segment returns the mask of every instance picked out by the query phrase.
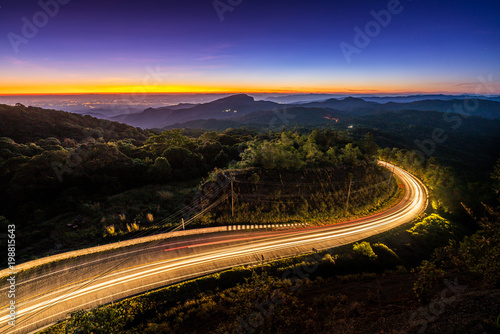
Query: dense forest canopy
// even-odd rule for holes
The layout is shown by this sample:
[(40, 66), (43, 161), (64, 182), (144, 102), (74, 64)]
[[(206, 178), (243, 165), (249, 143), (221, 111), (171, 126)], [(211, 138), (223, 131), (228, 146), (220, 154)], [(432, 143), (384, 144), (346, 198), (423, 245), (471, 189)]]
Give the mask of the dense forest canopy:
[(120, 123), (72, 113), (55, 110), (44, 109), (31, 106), (27, 107), (21, 104), (14, 106), (4, 105), (0, 104), (0, 136), (10, 138), (19, 143), (28, 143), (43, 139), (50, 137), (54, 137), (62, 141), (66, 139), (80, 141), (89, 138), (109, 140), (127, 139), (132, 140), (142, 141), (151, 135), (150, 131), (144, 130)]

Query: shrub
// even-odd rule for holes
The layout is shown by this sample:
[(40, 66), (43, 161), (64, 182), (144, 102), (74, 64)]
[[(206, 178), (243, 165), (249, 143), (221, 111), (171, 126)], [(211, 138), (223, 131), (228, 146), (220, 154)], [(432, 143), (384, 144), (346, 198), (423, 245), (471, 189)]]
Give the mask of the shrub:
[(106, 234), (104, 235), (114, 236), (116, 234), (115, 227), (114, 225), (109, 225), (111, 226), (106, 226)]
[(354, 243), (353, 248), (354, 253), (364, 256), (365, 256), (373, 260), (377, 258), (377, 256), (373, 250), (369, 242), (363, 242), (359, 243)]
[(66, 333), (117, 333), (122, 332), (130, 318), (131, 318), (123, 309), (106, 306), (105, 307), (94, 309), (90, 311), (79, 311), (72, 313), (70, 319), (66, 325)]
[(445, 236), (447, 235), (451, 235), (452, 231), (452, 226), (450, 222), (437, 214), (432, 214), (425, 218), (407, 231), (414, 236), (420, 236), (441, 235)]
[(386, 266), (394, 268), (399, 264), (401, 264), (401, 261), (399, 257), (395, 252), (385, 245), (381, 243), (377, 243), (372, 245), (372, 248), (381, 263)]

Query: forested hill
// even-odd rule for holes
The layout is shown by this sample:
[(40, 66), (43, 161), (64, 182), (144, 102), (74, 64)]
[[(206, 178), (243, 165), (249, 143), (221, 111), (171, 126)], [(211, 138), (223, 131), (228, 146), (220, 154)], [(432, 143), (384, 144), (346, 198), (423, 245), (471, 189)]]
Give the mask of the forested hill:
[(0, 137), (8, 137), (19, 143), (33, 142), (44, 138), (54, 137), (60, 140), (67, 138), (79, 141), (89, 137), (98, 138), (102, 137), (106, 140), (117, 139), (134, 139), (142, 141), (147, 139), (150, 135), (150, 131), (137, 128), (121, 123), (98, 119), (90, 116), (85, 116), (61, 111), (44, 109), (36, 107), (26, 107), (22, 105), (12, 106), (4, 105), (0, 104)]

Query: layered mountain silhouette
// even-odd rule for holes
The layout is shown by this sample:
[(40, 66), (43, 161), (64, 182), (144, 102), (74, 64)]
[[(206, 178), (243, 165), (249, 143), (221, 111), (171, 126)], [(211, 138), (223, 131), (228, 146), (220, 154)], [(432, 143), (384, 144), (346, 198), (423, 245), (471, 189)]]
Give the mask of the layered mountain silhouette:
[[(383, 113), (408, 110), (421, 111), (433, 111), (443, 113), (455, 113), (460, 114), (464, 117), (476, 116), (491, 119), (500, 119), (500, 102), (483, 99), (460, 98), (439, 100), (440, 99), (428, 99), (409, 102), (388, 102), (382, 103), (351, 97), (340, 99), (331, 98), (320, 102), (311, 102), (300, 104), (283, 104), (267, 101), (256, 101), (253, 97), (243, 94), (238, 94), (207, 103), (197, 104), (183, 104), (158, 108), (149, 108), (140, 113), (119, 115), (111, 118), (111, 120), (122, 122), (136, 127), (149, 128), (194, 127), (199, 128), (209, 120), (212, 128), (223, 128), (229, 125), (242, 125), (246, 124), (261, 125), (278, 123), (282, 125), (295, 124), (318, 124), (329, 123), (333, 120), (344, 121), (354, 117), (369, 115), (378, 115)], [(294, 111), (294, 118), (290, 119), (279, 114), (284, 110)]]
[[(364, 95), (361, 97), (363, 100), (381, 103), (393, 102), (404, 103), (425, 100), (448, 100), (461, 99), (459, 100), (480, 98), (481, 99), (500, 102), (500, 96), (485, 96), (469, 95), (465, 94), (461, 95), (431, 94), (415, 94), (411, 95), (386, 96), (370, 95)], [(281, 96), (269, 96), (265, 98), (265, 100), (279, 103), (294, 104), (301, 104), (313, 102), (322, 102), (332, 98), (335, 99), (344, 98), (346, 95), (336, 94), (311, 93), (309, 94), (297, 94)]]
[(353, 115), (361, 115), (379, 113), (383, 111), (399, 111), (406, 110), (433, 111), (462, 114), (466, 116), (474, 116), (492, 119), (500, 119), (500, 102), (481, 99), (461, 99), (441, 100), (431, 99), (399, 103), (395, 102), (379, 103), (371, 101), (366, 101), (360, 98), (355, 98), (349, 97), (342, 100), (330, 99), (323, 102), (316, 102), (304, 104), (305, 107), (328, 108), (332, 108), (349, 112)]
[(314, 102), (303, 104), (303, 106), (307, 107), (326, 108), (330, 108), (345, 111), (351, 110), (366, 109), (374, 109), (380, 107), (380, 104), (375, 102), (368, 102), (360, 98), (348, 97), (341, 100), (333, 98), (327, 100), (323, 102)]
[(142, 128), (160, 128), (177, 123), (203, 119), (224, 119), (246, 114), (257, 111), (263, 111), (272, 110), (279, 107), (277, 103), (265, 101), (256, 101), (253, 97), (243, 94), (239, 94), (216, 100), (212, 102), (195, 105), (187, 105), (189, 104), (158, 108), (150, 108), (141, 113), (126, 115), (120, 115), (113, 118), (114, 120)]

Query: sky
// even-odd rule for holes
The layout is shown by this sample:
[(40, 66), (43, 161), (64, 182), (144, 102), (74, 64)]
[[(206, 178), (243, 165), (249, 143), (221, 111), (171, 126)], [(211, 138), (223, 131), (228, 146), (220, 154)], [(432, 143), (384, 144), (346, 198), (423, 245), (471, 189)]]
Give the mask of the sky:
[(353, 0), (264, 1), (260, 0), (135, 0), (0, 0), (0, 94), (33, 94), (155, 92), (266, 92), (289, 93), (307, 92), (372, 94), (443, 93), (500, 94), (500, 5), (499, 1)]

